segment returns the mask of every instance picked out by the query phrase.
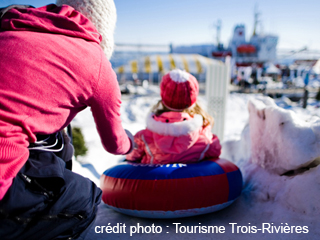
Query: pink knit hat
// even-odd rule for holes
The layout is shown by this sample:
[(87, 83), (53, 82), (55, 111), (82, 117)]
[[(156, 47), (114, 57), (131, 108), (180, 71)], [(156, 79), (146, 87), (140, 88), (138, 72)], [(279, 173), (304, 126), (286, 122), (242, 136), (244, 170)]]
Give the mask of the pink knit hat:
[(182, 110), (191, 106), (196, 102), (199, 91), (199, 87), (196, 78), (189, 73), (179, 69), (175, 69), (163, 76), (160, 86), (160, 93), (162, 100), (163, 104), (168, 108), (172, 110)]

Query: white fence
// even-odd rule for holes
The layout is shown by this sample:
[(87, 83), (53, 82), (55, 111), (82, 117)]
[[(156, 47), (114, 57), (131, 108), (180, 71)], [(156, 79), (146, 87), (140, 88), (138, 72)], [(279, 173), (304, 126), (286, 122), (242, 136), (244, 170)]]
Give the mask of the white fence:
[(226, 104), (228, 93), (229, 95), (228, 85), (230, 81), (230, 58), (227, 58), (225, 63), (221, 62), (211, 63), (208, 66), (206, 76), (206, 90), (207, 106), (207, 110), (210, 115), (214, 117), (215, 121), (214, 128), (213, 126), (212, 132), (217, 135), (221, 142), (223, 141), (224, 133), (225, 122), (226, 112)]

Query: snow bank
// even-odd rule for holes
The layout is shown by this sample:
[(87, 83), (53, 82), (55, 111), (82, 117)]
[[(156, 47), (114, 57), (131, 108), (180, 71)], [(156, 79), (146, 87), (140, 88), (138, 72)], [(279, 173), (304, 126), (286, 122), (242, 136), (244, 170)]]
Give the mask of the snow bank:
[(261, 213), (272, 212), (269, 217), (269, 221), (276, 222), (280, 219), (286, 219), (290, 215), (290, 222), (297, 224), (300, 222), (310, 226), (313, 221), (314, 225), (318, 222), (317, 217), (320, 213), (320, 207), (319, 203), (320, 195), (320, 166), (318, 166), (320, 154), (320, 119), (315, 117), (310, 121), (303, 120), (294, 112), (290, 110), (285, 110), (277, 106), (271, 98), (259, 96), (248, 100), (249, 120), (238, 139), (224, 142), (222, 156), (231, 160), (238, 164), (242, 171), (245, 179), (244, 190), (242, 197), (248, 199), (254, 208), (260, 207)]
[(308, 165), (320, 156), (320, 118), (315, 122), (307, 122), (298, 118), (296, 114), (292, 111), (283, 109), (277, 106), (271, 98), (265, 97), (260, 97), (262, 98), (251, 99), (248, 104), (251, 145), (251, 162), (255, 163), (275, 173), (282, 174), (291, 170), (295, 170)]

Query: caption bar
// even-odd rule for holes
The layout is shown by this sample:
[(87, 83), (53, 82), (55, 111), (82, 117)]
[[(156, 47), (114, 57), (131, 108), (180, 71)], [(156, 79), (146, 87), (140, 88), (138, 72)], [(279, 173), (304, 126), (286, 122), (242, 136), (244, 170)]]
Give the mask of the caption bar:
[[(116, 234), (124, 234), (129, 233), (130, 237), (136, 234), (159, 234), (164, 232), (167, 233), (212, 233), (223, 234), (227, 232), (226, 227), (224, 226), (205, 226), (200, 223), (196, 226), (185, 226), (180, 223), (172, 223), (172, 226), (157, 226), (153, 224), (150, 226), (144, 226), (137, 222), (137, 225), (127, 226), (123, 223), (118, 223), (112, 226), (109, 222), (107, 226), (95, 226), (95, 233), (100, 234), (104, 233), (109, 234), (113, 233)], [(236, 223), (229, 223), (231, 233), (240, 233), (244, 234), (249, 233), (283, 233), (287, 234), (291, 233), (302, 234), (309, 232), (308, 226), (291, 226), (286, 223), (281, 223), (280, 225), (276, 225), (272, 223), (264, 223), (260, 226), (251, 225), (249, 222), (247, 226), (241, 226)]]

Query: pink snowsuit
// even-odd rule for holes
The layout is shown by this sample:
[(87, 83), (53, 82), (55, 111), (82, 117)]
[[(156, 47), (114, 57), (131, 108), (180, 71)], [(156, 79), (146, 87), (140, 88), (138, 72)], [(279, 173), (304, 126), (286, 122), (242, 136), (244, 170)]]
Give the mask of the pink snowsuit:
[(221, 146), (217, 137), (211, 133), (211, 126), (203, 127), (203, 118), (199, 114), (192, 117), (187, 113), (177, 112), (166, 112), (158, 116), (150, 114), (147, 119), (147, 128), (135, 134), (134, 139), (136, 145), (133, 151), (125, 157), (127, 160), (134, 161), (141, 160), (141, 163), (148, 164), (189, 163), (196, 162), (208, 158), (218, 158), (221, 152)]

